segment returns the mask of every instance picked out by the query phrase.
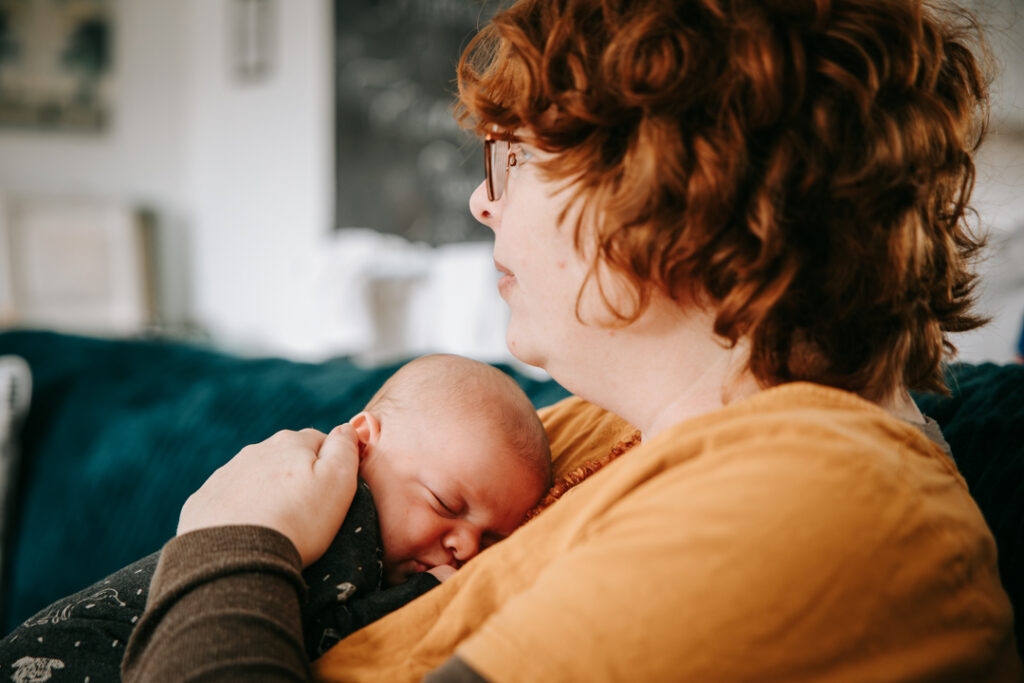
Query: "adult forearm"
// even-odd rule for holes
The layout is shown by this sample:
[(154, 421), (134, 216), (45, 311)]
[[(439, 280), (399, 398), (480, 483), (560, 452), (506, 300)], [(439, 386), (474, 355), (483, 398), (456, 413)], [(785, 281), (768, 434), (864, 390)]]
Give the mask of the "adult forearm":
[(283, 681), (309, 680), (311, 676), (302, 641), (300, 606), (304, 593), (299, 555), (287, 538), (265, 527), (230, 526), (199, 530), (173, 539), (166, 545), (151, 585), (147, 608), (128, 645), (123, 664), (123, 680), (148, 682), (201, 680), (208, 681), (222, 680)]

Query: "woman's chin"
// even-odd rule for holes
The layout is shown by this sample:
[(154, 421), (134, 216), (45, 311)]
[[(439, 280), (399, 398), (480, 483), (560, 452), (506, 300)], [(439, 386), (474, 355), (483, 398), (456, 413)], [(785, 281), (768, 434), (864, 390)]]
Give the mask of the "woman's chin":
[(529, 344), (522, 341), (519, 335), (515, 334), (511, 321), (506, 334), (506, 343), (510, 353), (518, 360), (528, 365), (544, 369), (546, 364), (543, 355), (541, 354)]

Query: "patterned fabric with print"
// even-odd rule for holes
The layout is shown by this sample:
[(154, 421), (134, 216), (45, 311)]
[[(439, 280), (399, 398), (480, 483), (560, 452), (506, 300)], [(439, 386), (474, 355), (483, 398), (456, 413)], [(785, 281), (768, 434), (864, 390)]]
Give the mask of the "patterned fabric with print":
[[(159, 559), (158, 551), (120, 570), (105, 579), (38, 612), (0, 641), (0, 679), (19, 683), (33, 681), (119, 681), (124, 647), (146, 605), (150, 583)], [(424, 573), (398, 586), (384, 589), (379, 527), (372, 496), (365, 482), (360, 481), (353, 503), (335, 539), (323, 557), (302, 572), (308, 588), (308, 599), (302, 611), (305, 644), (311, 660), (317, 657), (342, 638), (412, 600), (439, 583), (433, 576)]]

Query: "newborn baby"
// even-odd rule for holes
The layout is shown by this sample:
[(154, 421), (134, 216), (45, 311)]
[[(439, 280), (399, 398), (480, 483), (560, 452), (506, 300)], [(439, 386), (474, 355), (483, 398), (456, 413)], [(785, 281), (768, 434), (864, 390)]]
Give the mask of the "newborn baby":
[[(401, 367), (350, 422), (358, 437), (360, 481), (348, 513), (328, 551), (302, 572), (309, 591), (302, 617), (306, 649), (313, 659), (341, 638), (399, 607), (438, 584), (484, 548), (510, 534), (550, 486), (551, 459), (545, 432), (528, 398), (508, 375), (489, 365), (449, 354), (421, 357)], [(4, 674), (43, 667), (59, 680), (117, 680), (124, 646), (145, 605), (149, 584), (160, 556), (157, 552), (36, 614), (0, 642), (0, 662), (6, 662)]]

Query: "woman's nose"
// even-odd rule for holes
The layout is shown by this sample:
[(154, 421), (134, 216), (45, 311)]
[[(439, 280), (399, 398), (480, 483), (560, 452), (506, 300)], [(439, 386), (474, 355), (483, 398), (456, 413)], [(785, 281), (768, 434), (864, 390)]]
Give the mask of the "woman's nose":
[(500, 211), (501, 199), (492, 202), (488, 198), (486, 187), (486, 180), (483, 180), (476, 188), (472, 194), (469, 201), (470, 210), (474, 218), (496, 232), (497, 226), (500, 222)]

